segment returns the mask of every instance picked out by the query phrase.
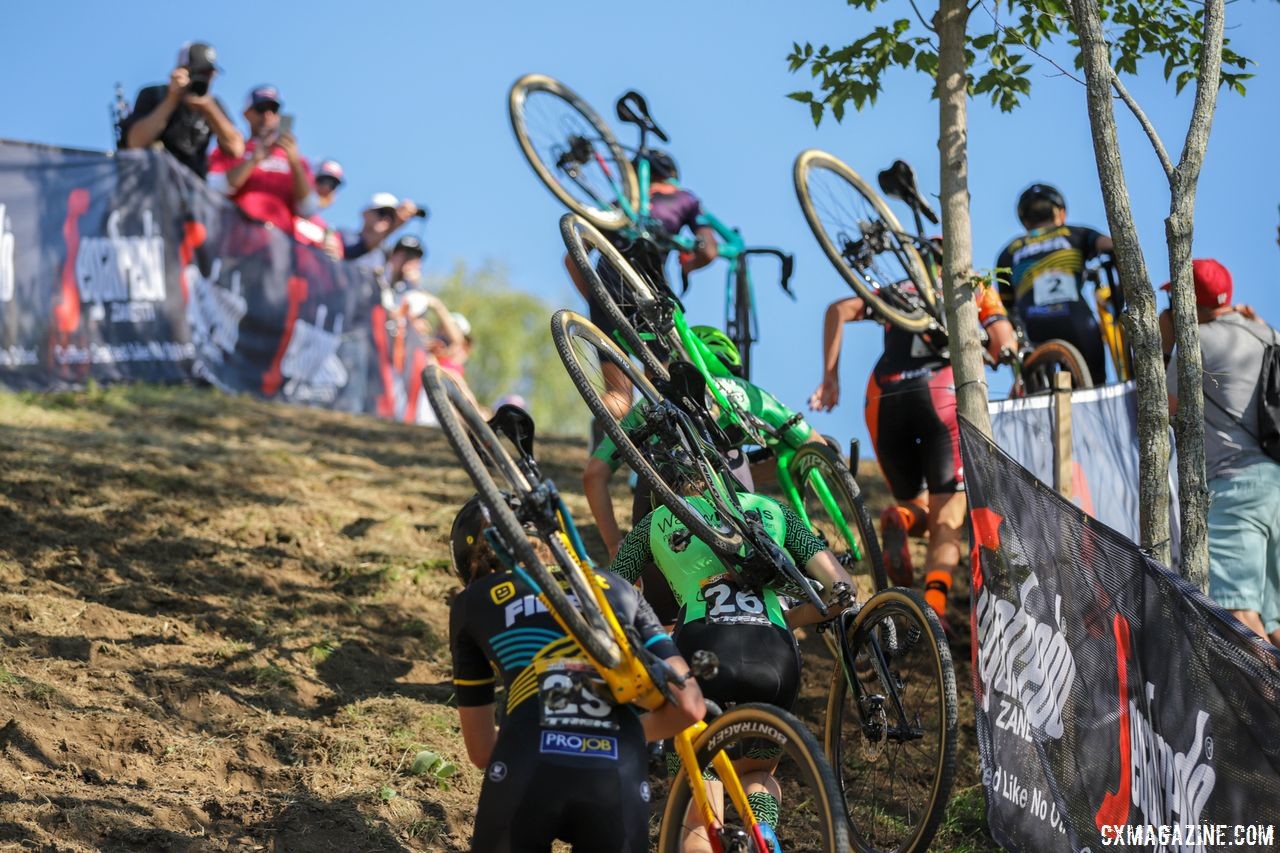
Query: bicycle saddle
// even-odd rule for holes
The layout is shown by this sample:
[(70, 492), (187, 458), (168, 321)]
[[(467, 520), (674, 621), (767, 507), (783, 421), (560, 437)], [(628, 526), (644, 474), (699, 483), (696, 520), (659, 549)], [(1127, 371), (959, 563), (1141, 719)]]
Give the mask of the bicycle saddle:
[(488, 422), (489, 426), (497, 433), (508, 438), (526, 459), (533, 459), (535, 425), (531, 416), (522, 408), (509, 404), (505, 404), (498, 408)]
[(649, 113), (647, 102), (641, 94), (633, 90), (629, 90), (620, 97), (616, 103), (616, 113), (619, 120), (628, 123), (635, 124), (645, 130), (653, 133), (664, 142), (669, 142), (669, 136), (658, 126)]
[(878, 180), (882, 191), (903, 201), (919, 212), (932, 224), (939, 224), (938, 216), (920, 194), (913, 169), (904, 160), (896, 160), (889, 168), (878, 173)]

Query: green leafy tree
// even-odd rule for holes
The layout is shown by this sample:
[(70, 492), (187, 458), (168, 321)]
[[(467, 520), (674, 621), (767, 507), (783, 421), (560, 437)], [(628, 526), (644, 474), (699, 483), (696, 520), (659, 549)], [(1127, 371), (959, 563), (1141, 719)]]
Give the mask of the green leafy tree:
[[(1221, 34), (1221, 0), (1194, 5), (1183, 0), (1109, 0), (1104, 7), (1088, 0), (1098, 21), (1107, 21), (1107, 36), (1097, 35), (1110, 60), (1090, 70), (1076, 28), (1083, 3), (1066, 0), (941, 1), (928, 19), (914, 0), (908, 0), (902, 16), (843, 47), (794, 43), (788, 61), (792, 72), (808, 69), (815, 87), (789, 96), (808, 105), (815, 124), (829, 112), (839, 122), (850, 104), (857, 110), (874, 103), (890, 69), (914, 69), (933, 79), (940, 110), (939, 146), (944, 238), (943, 284), (961, 412), (981, 427), (987, 425), (986, 395), (971, 297), (972, 243), (967, 190), (967, 97), (980, 95), (1005, 112), (1015, 109), (1031, 91), (1030, 72), (1039, 59), (1080, 80), (1048, 53), (1055, 44), (1072, 55), (1066, 64), (1104, 79), (1103, 92), (1121, 97), (1146, 129), (1171, 180), (1170, 255), (1175, 297), (1191, 305), (1189, 252), (1195, 181), (1207, 139), (1214, 103), (1203, 94), (1224, 85), (1243, 94), (1249, 61), (1231, 50)], [(1108, 191), (1107, 180), (1124, 188), (1118, 157), (1105, 159), (1097, 124), (1093, 124), (1098, 162), (1126, 304), (1125, 327), (1133, 347), (1139, 398), (1141, 541), (1167, 563), (1169, 554), (1168, 487), (1162, 473), (1169, 454), (1163, 376), (1154, 295), (1127, 204)], [(1145, 116), (1124, 88), (1119, 75), (1136, 74), (1144, 59), (1162, 62), (1163, 75), (1179, 91), (1193, 80), (1197, 83), (1197, 109), (1182, 162), (1174, 168)], [(1184, 513), (1199, 513), (1183, 536), (1184, 571), (1195, 573), (1205, 552), (1203, 521), (1203, 426), (1183, 424), (1202, 412), (1197, 394), (1188, 414), (1180, 419), (1179, 445), (1200, 461), (1198, 482), (1190, 464), (1179, 472)], [(1198, 369), (1179, 371), (1183, 387), (1200, 388)], [(882, 0), (846, 0), (851, 7), (868, 13), (882, 5)], [(1095, 109), (1090, 95), (1090, 119), (1094, 123)], [(1179, 350), (1185, 331), (1180, 323)]]
[(511, 286), (505, 268), (489, 263), (471, 269), (459, 262), (450, 274), (432, 279), (430, 285), (452, 311), (463, 313), (471, 323), (474, 348), (467, 364), (467, 379), (480, 403), (491, 405), (505, 394), (519, 394), (527, 400), (540, 431), (549, 434), (585, 434), (589, 421), (588, 412), (564, 370), (553, 345), (549, 323), (554, 309), (539, 297)]

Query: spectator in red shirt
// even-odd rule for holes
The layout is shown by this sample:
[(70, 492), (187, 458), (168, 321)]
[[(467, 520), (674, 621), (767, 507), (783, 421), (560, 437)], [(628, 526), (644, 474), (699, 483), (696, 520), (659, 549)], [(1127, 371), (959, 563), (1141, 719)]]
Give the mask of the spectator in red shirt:
[(250, 91), (244, 115), (251, 132), (242, 157), (232, 158), (219, 149), (210, 157), (209, 184), (232, 198), (247, 216), (288, 232), (293, 233), (294, 219), (312, 192), (312, 178), (309, 164), (299, 153), (297, 143), (292, 134), (279, 131), (281, 100), (276, 87), (264, 85)]

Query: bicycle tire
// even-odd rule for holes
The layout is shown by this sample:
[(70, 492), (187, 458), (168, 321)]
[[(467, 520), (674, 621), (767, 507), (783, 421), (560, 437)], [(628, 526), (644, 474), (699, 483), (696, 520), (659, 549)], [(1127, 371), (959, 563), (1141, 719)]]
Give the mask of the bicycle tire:
[[(787, 771), (794, 768), (795, 774), (778, 780), (783, 783), (782, 818), (776, 828), (785, 851), (822, 851), (826, 853), (845, 853), (849, 848), (849, 836), (837, 780), (816, 739), (794, 715), (777, 707), (761, 704), (742, 704), (729, 710), (712, 721), (693, 743), (698, 768), (682, 767), (671, 783), (659, 829), (658, 853), (677, 853), (680, 849), (685, 815), (692, 798), (690, 776), (701, 777), (717, 752), (752, 743), (769, 742), (780, 751)], [(803, 784), (815, 807), (810, 819), (817, 827), (794, 827), (785, 821), (789, 799), (793, 805), (792, 817), (799, 804), (794, 797), (788, 797), (788, 788), (797, 783)], [(806, 837), (790, 838), (783, 834), (792, 829), (803, 830)], [(726, 797), (724, 816), (728, 824), (732, 806)], [(760, 851), (753, 842), (749, 848), (754, 853), (770, 853)]]
[[(797, 450), (789, 466), (793, 479), (802, 497), (813, 488), (809, 480), (809, 472), (818, 472), (842, 512), (846, 526), (861, 542), (849, 542), (835, 520), (831, 519), (835, 534), (844, 539), (846, 547), (842, 552), (837, 546), (831, 549), (855, 581), (861, 576), (870, 579), (873, 592), (879, 592), (889, 587), (878, 536), (856, 480), (837, 452), (827, 444), (806, 443)], [(854, 556), (855, 546), (863, 550), (860, 559)], [(823, 506), (815, 492), (813, 499), (817, 506)]]
[(1060, 372), (1070, 373), (1074, 389), (1089, 388), (1094, 384), (1086, 359), (1075, 345), (1063, 339), (1050, 339), (1036, 346), (1023, 358), (1021, 370), (1027, 395), (1054, 390), (1052, 374)]
[[(663, 342), (667, 358), (659, 354), (636, 326), (636, 308), (657, 303), (667, 297), (655, 290), (621, 253), (591, 222), (580, 216), (565, 214), (560, 220), (561, 234), (571, 261), (588, 284), (591, 301), (608, 315), (624, 345), (653, 375), (664, 381), (669, 377), (667, 365), (670, 356), (689, 360), (682, 343), (674, 329), (651, 328), (644, 331)], [(593, 248), (619, 273), (620, 294), (611, 293), (589, 257)]]
[(488, 508), (505, 544), (522, 567), (530, 573), (574, 640), (601, 666), (612, 669), (622, 661), (621, 652), (610, 631), (606, 620), (588, 586), (593, 581), (584, 575), (581, 566), (568, 555), (560, 542), (546, 542), (579, 601), (576, 606), (529, 544), (526, 530), (513, 512), (503, 491), (495, 481), (480, 453), (492, 460), (507, 482), (513, 496), (524, 499), (534, 489), (486, 421), (482, 418), (451, 377), (437, 365), (430, 365), (423, 370), (423, 385), (444, 433)]
[[(864, 853), (909, 853), (927, 849), (944, 815), (954, 777), (958, 711), (955, 677), (949, 649), (938, 617), (917, 591), (892, 587), (873, 596), (852, 619), (829, 692), (823, 745), (839, 782), (846, 806), (854, 850)], [(887, 754), (893, 736), (888, 713), (867, 713), (853, 701), (849, 677), (870, 680), (869, 692), (904, 702), (915, 690), (937, 716), (920, 727), (920, 739), (898, 740), (893, 754)], [(928, 778), (922, 789), (922, 801), (915, 811), (895, 784), (903, 777), (913, 775), (907, 765), (908, 748), (929, 734), (935, 746), (918, 776)], [(882, 651), (888, 649), (895, 663), (889, 686), (861, 652), (873, 647), (872, 638)], [(902, 658), (918, 648), (924, 663), (917, 680), (901, 667)], [(904, 713), (896, 719), (898, 734), (911, 726)], [(905, 624), (890, 621), (897, 615)]]
[(631, 221), (623, 210), (616, 208), (605, 210), (587, 205), (570, 193), (539, 155), (530, 136), (524, 109), (529, 95), (535, 92), (543, 92), (558, 97), (579, 114), (591, 127), (608, 149), (618, 171), (624, 194), (633, 211), (639, 209), (639, 187), (633, 166), (607, 125), (585, 100), (561, 82), (547, 75), (532, 73), (523, 76), (513, 83), (508, 95), (508, 109), (510, 120), (520, 148), (537, 175), (553, 194), (571, 210), (602, 228), (614, 230), (624, 227)]
[[(616, 345), (586, 318), (562, 308), (554, 314), (551, 321), (552, 336), (558, 354), (577, 390), (613, 441), (618, 453), (634, 472), (650, 486), (656, 496), (689, 530), (691, 534), (726, 558), (736, 555), (744, 545), (744, 538), (736, 528), (722, 530), (714, 527), (660, 475), (646, 454), (636, 444), (595, 388), (588, 373), (590, 367), (582, 364), (574, 347), (573, 338), (587, 342), (628, 377), (647, 405), (655, 406), (664, 404), (664, 399), (650, 381)], [(711, 466), (702, 456), (699, 436), (690, 435), (687, 423), (677, 420), (682, 452), (694, 456), (693, 462), (701, 467), (709, 482), (713, 481)], [(727, 509), (723, 501), (713, 500), (719, 510)]]
[[(898, 237), (903, 231), (895, 215), (879, 195), (853, 170), (833, 155), (816, 149), (808, 149), (797, 156), (793, 169), (793, 181), (800, 205), (811, 230), (830, 261), (856, 293), (864, 299), (879, 316), (909, 332), (923, 332), (938, 324), (933, 315), (938, 309), (934, 283), (930, 281), (923, 260), (914, 246)], [(823, 224), (810, 190), (810, 174), (817, 169), (825, 169), (846, 183), (868, 203), (892, 233), (896, 260), (913, 284), (925, 305), (908, 311), (891, 304), (880, 294), (879, 289), (851, 267)]]

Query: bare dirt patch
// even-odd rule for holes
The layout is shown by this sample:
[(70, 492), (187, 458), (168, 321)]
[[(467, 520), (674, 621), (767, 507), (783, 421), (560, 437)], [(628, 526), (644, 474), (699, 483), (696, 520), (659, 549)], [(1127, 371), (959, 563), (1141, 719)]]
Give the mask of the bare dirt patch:
[[(287, 408), (195, 389), (134, 386), (44, 396), (0, 394), (0, 848), (63, 850), (466, 850), (481, 776), (464, 759), (448, 675), (447, 610), (455, 588), (444, 545), (454, 511), (472, 490), (438, 432), (339, 414)], [(541, 439), (543, 469), (563, 487), (579, 520), (590, 518), (576, 488), (586, 451), (577, 440)], [(967, 646), (954, 647), (962, 698), (962, 788), (977, 783)], [(981, 795), (947, 829), (940, 848), (970, 847), (980, 831)], [(409, 768), (422, 749), (438, 754), (445, 772), (414, 775)], [(826, 685), (816, 677), (806, 690), (810, 708)], [(593, 528), (584, 528), (589, 548), (600, 550)], [(953, 594), (963, 604), (968, 588), (960, 582)], [(884, 491), (872, 490), (873, 506), (884, 503)]]

